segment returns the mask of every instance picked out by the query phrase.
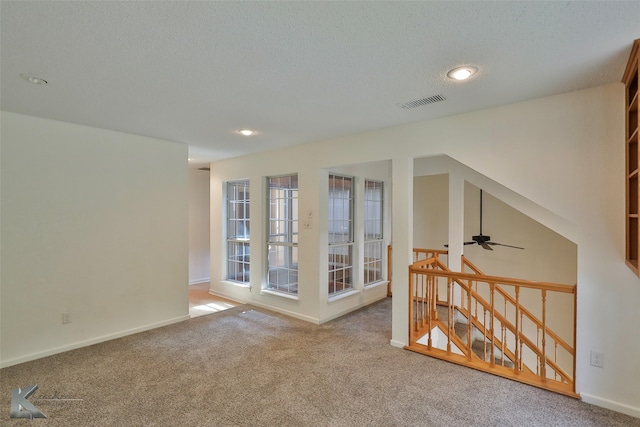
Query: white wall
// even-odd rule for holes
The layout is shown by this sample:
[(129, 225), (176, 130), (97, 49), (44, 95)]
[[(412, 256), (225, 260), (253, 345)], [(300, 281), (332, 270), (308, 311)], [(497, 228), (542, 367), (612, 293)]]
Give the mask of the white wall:
[(424, 248), (445, 250), (444, 245), (448, 243), (448, 236), (449, 220), (448, 222), (449, 202), (448, 194), (449, 192), (449, 178), (447, 174), (437, 174), (439, 175), (419, 176), (414, 177), (413, 208), (414, 217), (413, 224), (413, 243), (416, 248)]
[(196, 169), (189, 169), (188, 173), (189, 193), (189, 283), (192, 284), (200, 283), (209, 281), (210, 273), (210, 226), (209, 205), (210, 199), (209, 192), (209, 171), (205, 171)]
[[(526, 250), (520, 250), (495, 246), (493, 251), (488, 251), (477, 245), (467, 245), (463, 247), (465, 256), (486, 274), (495, 276), (508, 277), (573, 285), (577, 280), (577, 247), (574, 243), (508, 205), (485, 190), (483, 196), (483, 234), (490, 236), (492, 241), (522, 247)], [(415, 176), (414, 181), (414, 246), (435, 249), (445, 249), (443, 244), (448, 243), (448, 175), (440, 175)], [(479, 234), (479, 205), (480, 201), (479, 188), (468, 182), (464, 184), (464, 241), (471, 241), (471, 236)]]
[[(483, 234), (491, 237), (491, 241), (523, 247), (524, 250), (493, 246), (494, 251), (488, 251), (477, 245), (464, 246), (464, 254), (487, 275), (519, 278), (531, 280), (573, 285), (577, 280), (577, 247), (574, 243), (513, 208), (495, 197), (488, 191), (483, 192)], [(478, 234), (480, 225), (479, 209), (480, 199), (479, 188), (467, 182), (465, 188), (465, 239), (470, 241), (472, 236)]]
[[(220, 209), (220, 189), (222, 180), (251, 176), (259, 180), (261, 176), (299, 171), (307, 194), (301, 194), (301, 206), (318, 212), (320, 196), (318, 190), (324, 169), (334, 166), (392, 159), (392, 199), (394, 260), (394, 295), (406, 294), (407, 280), (404, 272), (411, 260), (413, 224), (413, 194), (414, 158), (445, 154), (476, 171), (490, 181), (512, 190), (512, 194), (498, 188), (489, 188), (491, 194), (578, 245), (578, 309), (577, 388), (585, 400), (640, 417), (640, 389), (637, 385), (640, 369), (636, 359), (640, 351), (640, 341), (634, 339), (640, 316), (640, 280), (624, 265), (624, 101), (622, 83), (607, 85), (441, 119), (391, 128), (215, 163), (212, 178), (212, 212)], [(407, 343), (407, 302), (394, 296), (392, 340), (394, 346)], [(321, 257), (310, 256), (301, 261), (300, 270), (313, 273), (308, 278), (317, 285)], [(310, 231), (300, 237), (310, 252), (315, 253), (320, 237), (316, 231)], [(604, 369), (589, 366), (589, 353), (591, 349), (605, 353)], [(220, 275), (220, 262), (212, 260), (212, 275)], [(213, 247), (221, 244), (221, 235), (212, 231)], [(212, 221), (212, 230), (222, 223), (219, 215)], [(299, 311), (306, 313), (301, 295)], [(478, 186), (488, 189), (486, 182), (474, 182)]]
[[(188, 318), (187, 150), (186, 146), (159, 140), (15, 114), (2, 111), (1, 220), (1, 364), (6, 366)], [(62, 325), (62, 313), (69, 313), (71, 323)]]

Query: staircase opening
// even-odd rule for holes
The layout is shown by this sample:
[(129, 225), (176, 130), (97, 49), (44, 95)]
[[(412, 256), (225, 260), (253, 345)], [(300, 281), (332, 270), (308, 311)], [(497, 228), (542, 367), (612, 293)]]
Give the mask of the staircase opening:
[[(410, 342), (407, 348), (411, 350), (575, 397), (575, 356), (577, 245), (551, 228), (562, 230), (562, 224), (554, 214), (447, 156), (414, 160), (413, 232), (414, 264), (409, 267), (413, 287), (409, 294), (410, 310)], [(497, 245), (480, 245), (473, 237), (480, 234), (491, 237), (491, 241), (524, 248), (524, 250)], [(458, 247), (450, 257), (446, 246), (451, 238), (458, 241)], [(480, 193), (483, 205), (480, 217)], [(546, 225), (534, 220), (541, 217)]]

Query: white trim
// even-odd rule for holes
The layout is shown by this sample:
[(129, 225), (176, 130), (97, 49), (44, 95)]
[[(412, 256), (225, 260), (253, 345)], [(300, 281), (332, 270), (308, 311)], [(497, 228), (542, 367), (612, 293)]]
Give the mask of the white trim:
[(206, 278), (205, 278), (189, 280), (189, 285), (201, 284), (202, 283), (210, 282), (210, 278), (208, 277)]
[(220, 283), (232, 285), (241, 288), (245, 288), (250, 290), (252, 288), (251, 287), (250, 283), (246, 282), (238, 282), (224, 279), (220, 281), (222, 282)]
[[(209, 289), (208, 293), (212, 295), (224, 298), (242, 304), (248, 304), (248, 300), (239, 300), (237, 296), (236, 295), (232, 295), (222, 292), (215, 290), (213, 290)], [(243, 286), (243, 288), (250, 292), (250, 287), (248, 286)]]
[(247, 304), (262, 308), (267, 310), (276, 312), (295, 318), (316, 324), (323, 323), (317, 318), (305, 315), (295, 312), (283, 309), (273, 306), (253, 301), (252, 301)]
[(349, 313), (360, 309), (368, 306), (376, 302), (387, 298), (386, 293), (379, 297), (366, 302), (361, 303), (356, 306), (349, 307), (346, 309), (341, 311), (321, 320), (320, 323), (325, 323), (343, 316)]
[(220, 295), (216, 292), (213, 291), (209, 289), (208, 292), (208, 294), (222, 298), (233, 302), (241, 305), (245, 303), (232, 298), (226, 296)]
[(387, 285), (388, 283), (388, 281), (384, 280), (367, 285), (365, 285), (363, 289), (366, 291), (371, 290), (380, 286)]
[(625, 414), (633, 417), (640, 418), (640, 407), (635, 407), (600, 397), (591, 395), (586, 393), (579, 393), (581, 397), (583, 402), (591, 404)]
[[(273, 306), (253, 301), (249, 302), (248, 304), (268, 310), (276, 312), (302, 320), (317, 324), (322, 324), (333, 320), (353, 311), (363, 308), (375, 302), (386, 298), (386, 294), (378, 298), (366, 303), (359, 304), (358, 306), (350, 307), (340, 312), (326, 318), (321, 319), (305, 315)], [(406, 345), (400, 343), (399, 347), (402, 348)]]
[(35, 353), (0, 362), (0, 368), (3, 368), (34, 360), (60, 353), (88, 346), (115, 339), (134, 334), (180, 322), (191, 319), (188, 314), (179, 317), (122, 331), (87, 340), (77, 342), (72, 344), (66, 345)]
[(263, 294), (273, 295), (276, 296), (289, 299), (298, 301), (299, 299), (298, 295), (296, 294), (291, 294), (283, 292), (276, 291), (269, 289), (261, 289), (260, 293)]
[(348, 297), (353, 295), (360, 294), (362, 291), (358, 289), (348, 291), (344, 292), (334, 295), (328, 297), (328, 301), (329, 303)]
[(393, 340), (390, 340), (390, 345), (394, 347), (400, 348), (404, 348), (406, 345), (405, 343), (395, 340), (391, 339)]

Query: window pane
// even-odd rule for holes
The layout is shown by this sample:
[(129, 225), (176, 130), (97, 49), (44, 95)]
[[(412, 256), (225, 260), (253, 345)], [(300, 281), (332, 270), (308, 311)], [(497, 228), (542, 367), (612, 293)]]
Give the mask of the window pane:
[(369, 284), (383, 280), (382, 279), (382, 253), (383, 241), (373, 241), (371, 242), (365, 242), (364, 251), (364, 264), (365, 284)]
[(335, 175), (329, 175), (328, 237), (329, 250), (328, 255), (328, 276), (329, 296), (353, 289), (353, 264), (352, 255), (354, 239), (353, 212), (354, 201), (353, 178)]
[(241, 282), (249, 282), (249, 269), (250, 263), (249, 244), (244, 242), (228, 242), (228, 246), (227, 250), (228, 256), (227, 266), (228, 272), (228, 279), (231, 280)]
[(352, 270), (353, 272), (352, 259), (352, 252), (353, 246), (349, 244), (345, 245), (335, 246), (329, 246), (329, 264), (328, 275), (329, 295), (335, 294), (353, 289)]
[(383, 191), (382, 182), (370, 181), (366, 181), (365, 184), (364, 218), (365, 224), (365, 240), (382, 239), (383, 215)]
[(227, 198), (227, 222), (227, 279), (243, 283), (249, 283), (249, 242), (250, 232), (249, 209), (250, 200), (249, 191), (249, 180), (227, 182), (226, 194)]
[(298, 178), (296, 174), (291, 176), (273, 177), (268, 178), (268, 190), (267, 194), (269, 210), (268, 228), (268, 260), (267, 289), (293, 294), (297, 294), (298, 250), (297, 246), (298, 238)]
[(365, 180), (364, 209), (364, 239), (365, 239), (363, 264), (364, 266), (364, 286), (382, 281), (383, 250), (383, 183), (377, 181)]
[(289, 293), (297, 294), (297, 282), (298, 259), (298, 247), (292, 246), (270, 245), (268, 260), (269, 269), (268, 274), (268, 289)]

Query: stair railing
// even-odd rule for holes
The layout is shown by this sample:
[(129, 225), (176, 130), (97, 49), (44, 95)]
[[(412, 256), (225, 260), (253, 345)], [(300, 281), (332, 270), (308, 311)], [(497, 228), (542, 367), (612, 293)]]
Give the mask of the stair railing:
[[(409, 292), (410, 336), (407, 348), (540, 387), (575, 397), (575, 350), (547, 326), (547, 294), (572, 294), (575, 302), (576, 286), (565, 285), (489, 276), (477, 273), (458, 273), (450, 271), (439, 259), (434, 257), (417, 261), (409, 267)], [(529, 309), (523, 308), (520, 295), (540, 292), (541, 319), (537, 319)], [(438, 290), (446, 287), (447, 318), (445, 323), (438, 319)], [(468, 325), (466, 341), (455, 334), (456, 317), (464, 318)], [(570, 369), (563, 368), (558, 358), (558, 347), (569, 347)], [(472, 349), (474, 331), (483, 336), (483, 353), (480, 358)], [(434, 336), (439, 329), (446, 337), (446, 348), (440, 343), (434, 346)], [(523, 327), (525, 316), (528, 322), (535, 324), (536, 338), (532, 339), (528, 330)], [(506, 358), (514, 364), (512, 369), (505, 366)], [(511, 296), (505, 288), (510, 288), (515, 296)], [(536, 366), (534, 373), (527, 365)], [(423, 341), (426, 336), (426, 345), (418, 342)], [(550, 346), (547, 341), (554, 341)], [(575, 326), (575, 309), (573, 320)]]
[[(521, 304), (519, 308), (520, 316), (520, 323), (522, 325), (525, 317), (531, 324), (535, 326), (536, 346), (541, 347), (541, 341), (552, 340), (553, 352), (553, 358), (550, 363), (558, 365), (558, 350), (563, 351), (573, 360), (575, 360), (575, 320), (574, 320), (573, 341), (573, 346), (568, 343), (546, 325), (543, 328), (543, 321), (537, 317)], [(516, 300), (501, 287), (496, 284), (496, 290), (504, 300), (504, 313), (510, 307), (516, 308)], [(463, 255), (462, 260), (463, 267), (468, 267), (474, 274), (485, 275), (480, 269), (472, 263)], [(555, 375), (554, 379), (562, 381), (566, 381), (569, 375), (559, 368), (554, 370)], [(573, 363), (571, 378), (575, 377), (575, 363)], [(544, 366), (537, 365), (537, 369), (540, 371), (544, 370)], [(574, 297), (574, 318), (576, 310), (575, 303), (577, 298)], [(546, 292), (542, 290), (542, 297), (546, 299)], [(546, 310), (543, 309), (542, 316), (546, 316)], [(574, 296), (576, 291), (574, 289)]]
[[(426, 259), (434, 257), (438, 260), (440, 256), (448, 256), (448, 250), (425, 249), (421, 248), (413, 248), (413, 262), (416, 262), (422, 259)], [(387, 250), (387, 296), (390, 297), (392, 296), (392, 245), (388, 245)]]

